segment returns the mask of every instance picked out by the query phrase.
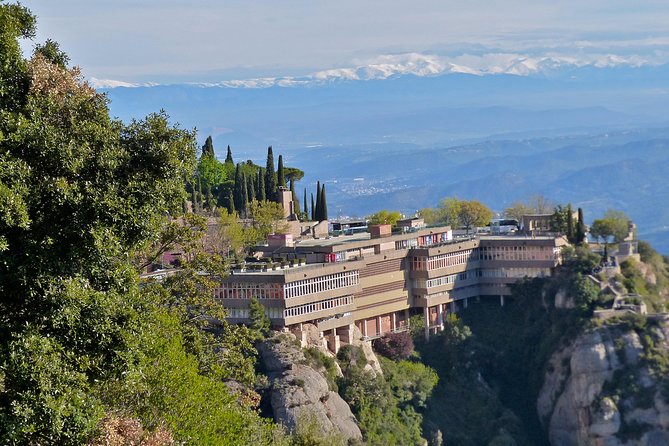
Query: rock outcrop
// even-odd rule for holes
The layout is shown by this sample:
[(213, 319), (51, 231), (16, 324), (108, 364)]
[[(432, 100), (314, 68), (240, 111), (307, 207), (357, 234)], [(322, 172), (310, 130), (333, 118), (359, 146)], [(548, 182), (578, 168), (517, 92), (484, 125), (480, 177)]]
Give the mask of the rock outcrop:
[(614, 325), (594, 329), (582, 334), (567, 347), (555, 353), (551, 359), (538, 400), (538, 412), (541, 420), (547, 428), (551, 446), (594, 446), (669, 445), (669, 380), (660, 363), (669, 357), (669, 323), (664, 319), (644, 325), (631, 323)]
[(309, 366), (296, 338), (291, 334), (282, 333), (262, 343), (258, 348), (262, 361), (271, 384), (270, 399), (275, 421), (284, 425), (288, 430), (293, 431), (299, 423), (307, 420), (314, 421), (323, 432), (335, 432), (347, 439), (363, 439), (356, 419), (345, 401), (335, 392), (329, 389), (327, 381), (320, 372)]

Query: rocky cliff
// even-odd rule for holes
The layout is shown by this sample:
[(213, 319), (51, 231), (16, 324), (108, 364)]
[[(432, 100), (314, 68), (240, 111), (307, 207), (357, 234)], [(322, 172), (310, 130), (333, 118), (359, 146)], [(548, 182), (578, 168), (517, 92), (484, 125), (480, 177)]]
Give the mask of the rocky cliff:
[(620, 446), (624, 445), (663, 446), (669, 445), (669, 323), (665, 317), (647, 318), (639, 316), (629, 316), (626, 320), (608, 323), (604, 326), (588, 330), (552, 356), (538, 400), (538, 413), (548, 432), (552, 446)]
[(345, 401), (334, 391), (330, 389), (323, 370), (316, 370), (308, 361), (294, 336), (286, 333), (276, 336), (260, 344), (258, 350), (267, 375), (270, 381), (269, 397), (275, 421), (284, 425), (288, 430), (293, 431), (299, 422), (307, 420), (315, 422), (321, 431), (338, 433), (346, 439), (363, 439), (356, 419)]

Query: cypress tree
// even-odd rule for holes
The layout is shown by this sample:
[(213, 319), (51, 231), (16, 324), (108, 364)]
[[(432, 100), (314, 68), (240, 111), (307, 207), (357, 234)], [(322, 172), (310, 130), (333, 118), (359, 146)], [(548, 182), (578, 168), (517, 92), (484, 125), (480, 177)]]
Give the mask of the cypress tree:
[(250, 175), (247, 179), (246, 183), (247, 183), (248, 202), (252, 202), (252, 201), (256, 200), (256, 195), (254, 185), (254, 178)]
[(211, 136), (208, 136), (206, 140), (204, 145), (202, 147), (202, 157), (206, 157), (208, 156), (215, 157), (213, 143)]
[(315, 213), (314, 198), (313, 193), (311, 193), (311, 221), (315, 221)]
[(576, 244), (580, 244), (584, 241), (586, 229), (584, 221), (582, 208), (578, 207), (578, 218), (576, 230)]
[(320, 203), (321, 211), (320, 220), (318, 221), (323, 221), (328, 219), (328, 214), (326, 198), (325, 185), (324, 183), (321, 189), (321, 198)]
[(286, 185), (284, 169), (282, 155), (279, 155), (278, 162), (277, 183), (277, 187), (285, 187)]
[(303, 204), (304, 208), (303, 213), (304, 211), (304, 218), (307, 219), (309, 218), (308, 204), (307, 199), (307, 192), (305, 187), (304, 190), (304, 200)]
[(258, 180), (258, 184), (256, 192), (257, 192), (257, 197), (259, 201), (265, 201), (267, 198), (265, 189), (264, 174), (262, 167), (261, 166), (258, 170), (258, 174), (257, 176)]
[(227, 147), (227, 153), (225, 161), (225, 163), (229, 163), (234, 164), (233, 157), (232, 159), (232, 154), (231, 149), (229, 144)]
[(196, 190), (194, 186), (194, 184), (191, 188), (191, 199), (192, 203), (191, 210), (194, 214), (195, 213), (197, 212), (197, 201)]
[(227, 203), (227, 207), (226, 205), (229, 214), (231, 214), (231, 215), (235, 213), (235, 207), (233, 193), (232, 189), (229, 189), (228, 192)]
[(197, 204), (198, 202), (197, 208), (198, 212), (202, 211), (202, 201), (203, 203), (202, 196), (203, 198), (202, 192), (201, 181), (199, 176), (198, 174), (197, 181)]
[(246, 176), (245, 174), (242, 174), (242, 205), (240, 209), (239, 208), (240, 215), (247, 216), (248, 206), (249, 201), (248, 200), (248, 192)]
[(244, 180), (242, 176), (241, 168), (240, 164), (237, 164), (235, 172), (234, 195), (233, 193), (235, 209), (239, 211), (241, 216), (243, 208), (244, 210), (245, 192), (245, 187)]
[(210, 195), (211, 195), (210, 191), (209, 186), (205, 185), (205, 186), (203, 189), (203, 208), (210, 208), (209, 205)]
[(314, 215), (314, 221), (321, 221), (321, 207), (320, 203), (321, 195), (321, 190), (320, 181), (317, 181), (316, 200)]
[(267, 160), (265, 172), (265, 195), (267, 200), (275, 200), (277, 187), (277, 180), (274, 167), (273, 154), (271, 145), (268, 148)]
[(566, 209), (567, 215), (567, 237), (570, 243), (574, 243), (574, 235), (575, 237), (574, 231), (573, 210), (571, 204), (568, 204)]
[(300, 208), (299, 202), (296, 195), (294, 187), (294, 180), (295, 179), (291, 178), (290, 183), (290, 189), (292, 197), (293, 203), (293, 209), (295, 214), (299, 214)]
[(221, 185), (218, 190), (217, 199), (217, 206), (220, 207), (227, 207), (226, 199), (227, 199), (226, 189), (221, 186), (223, 185)]

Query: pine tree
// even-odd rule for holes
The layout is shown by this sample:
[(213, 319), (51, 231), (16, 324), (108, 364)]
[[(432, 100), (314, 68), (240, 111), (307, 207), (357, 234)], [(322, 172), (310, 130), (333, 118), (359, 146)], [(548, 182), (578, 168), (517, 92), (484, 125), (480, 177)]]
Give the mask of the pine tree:
[(264, 172), (262, 167), (261, 166), (258, 170), (257, 179), (258, 177), (258, 184), (256, 189), (257, 197), (258, 201), (265, 201), (267, 198), (265, 188), (264, 176)]
[(314, 215), (314, 221), (321, 221), (320, 217), (321, 215), (321, 207), (320, 203), (321, 195), (321, 190), (320, 181), (317, 181), (316, 200)]
[(320, 210), (321, 214), (319, 218), (319, 221), (323, 221), (328, 220), (328, 214), (326, 198), (325, 185), (324, 183), (321, 189), (321, 191)]
[(215, 155), (214, 151), (213, 142), (211, 136), (208, 136), (206, 140), (204, 145), (202, 147), (202, 157), (209, 157), (207, 156), (214, 157)]
[(234, 164), (233, 157), (232, 159), (232, 154), (231, 149), (229, 144), (227, 147), (227, 153), (225, 161), (225, 163), (229, 163)]
[(315, 216), (315, 212), (314, 199), (313, 193), (311, 193), (311, 221), (315, 221), (316, 220)]
[(272, 146), (269, 146), (268, 149), (267, 160), (265, 172), (265, 191), (266, 199), (271, 201), (275, 200), (277, 187), (277, 180), (274, 165), (273, 157)]
[(277, 187), (285, 187), (286, 185), (284, 169), (282, 155), (279, 155), (278, 162), (277, 183)]

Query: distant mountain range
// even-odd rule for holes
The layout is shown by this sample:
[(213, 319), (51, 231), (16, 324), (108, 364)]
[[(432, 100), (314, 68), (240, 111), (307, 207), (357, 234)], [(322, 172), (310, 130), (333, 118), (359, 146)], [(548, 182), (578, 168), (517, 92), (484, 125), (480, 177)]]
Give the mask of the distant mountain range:
[(498, 58), (496, 64), (454, 64), (452, 60), (416, 56), (382, 60), (374, 66), (325, 71), (306, 78), (272, 78), (231, 83), (123, 86), (102, 89), (110, 97), (112, 114), (126, 120), (164, 109), (185, 128), (197, 127), (200, 140), (212, 135), (218, 156), (223, 157), (228, 143), (237, 161), (252, 159), (263, 164), (267, 146), (272, 144), (288, 163), (308, 172), (301, 184), (314, 188), (317, 178), (328, 185), (328, 203), (332, 215), (365, 215), (382, 208), (398, 209), (410, 214), (447, 196), (480, 199), (497, 211), (513, 202), (539, 192), (558, 202), (585, 207), (588, 221), (598, 217), (608, 208), (624, 209), (639, 225), (641, 235), (650, 239), (663, 253), (669, 253), (669, 121), (669, 65), (656, 65), (639, 61), (592, 56), (587, 62), (558, 58)]

